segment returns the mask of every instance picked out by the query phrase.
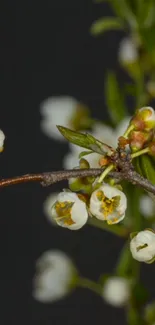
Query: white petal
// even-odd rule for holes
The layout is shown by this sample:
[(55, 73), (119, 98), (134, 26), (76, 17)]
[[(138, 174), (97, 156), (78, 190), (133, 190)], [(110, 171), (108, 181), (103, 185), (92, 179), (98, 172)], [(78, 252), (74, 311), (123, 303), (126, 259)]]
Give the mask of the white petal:
[(109, 278), (106, 282), (103, 289), (103, 297), (106, 302), (116, 307), (121, 307), (125, 305), (128, 301), (130, 296), (130, 289), (129, 282), (127, 279), (119, 277), (111, 277), (113, 278)]
[(101, 123), (95, 123), (93, 127), (92, 133), (91, 133), (94, 137), (108, 145), (114, 147), (112, 148), (116, 148), (117, 144), (117, 140), (116, 138), (115, 131), (110, 127)]
[(88, 219), (88, 213), (86, 208), (86, 204), (82, 201), (80, 200), (74, 204), (72, 210), (71, 216), (72, 220), (76, 223), (72, 225), (68, 228), (72, 230), (77, 230), (84, 226), (86, 223)]
[(5, 136), (2, 130), (0, 130), (0, 149), (2, 149), (4, 145)]
[(120, 43), (118, 55), (119, 57), (119, 61), (123, 63), (131, 63), (135, 62), (138, 58), (138, 52), (136, 46), (136, 45), (133, 40), (129, 39), (131, 38), (125, 37)]
[(51, 212), (52, 207), (57, 200), (58, 194), (60, 193), (51, 193), (46, 199), (43, 205), (43, 210), (45, 215), (50, 222), (51, 223), (54, 225), (58, 225), (57, 224), (53, 217), (52, 216), (52, 210)]
[(57, 139), (55, 140), (65, 141), (64, 137), (61, 134), (58, 130), (56, 126), (57, 125), (62, 125), (66, 127), (72, 127), (71, 122), (71, 120), (74, 115), (76, 111), (78, 102), (73, 98), (71, 97), (66, 96), (62, 97), (52, 97), (45, 100), (41, 105), (40, 109), (41, 113), (43, 116), (43, 118), (40, 125), (41, 127), (42, 132), (49, 137), (52, 138)]
[(34, 278), (33, 285), (33, 297), (38, 300), (42, 302), (52, 302), (57, 300), (61, 298), (68, 293), (69, 289), (69, 285), (72, 279), (73, 273), (73, 265), (71, 261), (66, 254), (60, 251), (54, 250), (53, 251), (49, 251), (43, 254), (39, 259), (36, 264), (37, 272)]
[(143, 195), (140, 200), (140, 212), (147, 218), (152, 217), (155, 212), (155, 204), (151, 198), (152, 197), (150, 197), (147, 195)]

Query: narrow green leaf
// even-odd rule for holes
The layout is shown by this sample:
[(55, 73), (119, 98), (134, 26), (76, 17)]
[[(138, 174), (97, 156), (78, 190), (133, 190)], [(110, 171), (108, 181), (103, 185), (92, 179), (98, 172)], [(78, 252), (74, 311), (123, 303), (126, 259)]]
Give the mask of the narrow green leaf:
[(148, 179), (148, 180), (154, 184), (155, 184), (155, 163), (151, 156), (145, 155), (143, 155), (139, 157), (141, 168), (142, 172), (144, 177)]
[(125, 19), (129, 25), (133, 28), (139, 27), (137, 25), (137, 21), (136, 16), (133, 11), (132, 8), (131, 3), (130, 3), (126, 0), (110, 0), (112, 6), (117, 16), (122, 18), (125, 22)]
[[(142, 40), (146, 49), (149, 52), (153, 52), (151, 51), (155, 50), (154, 32), (154, 27), (151, 26), (150, 28), (142, 28), (141, 27), (140, 32), (142, 39)], [(154, 23), (155, 25), (155, 20)]]
[(92, 153), (94, 152), (92, 151), (82, 151), (79, 155), (79, 159)]
[(106, 102), (110, 116), (112, 120), (115, 125), (119, 123), (127, 114), (126, 113), (125, 102), (124, 97), (117, 81), (117, 79), (115, 73), (111, 72), (108, 72), (107, 77), (105, 83), (105, 96)]
[(107, 31), (112, 30), (118, 30), (123, 29), (123, 24), (120, 19), (111, 17), (103, 17), (95, 21), (92, 25), (90, 30), (91, 34), (95, 36)]
[(98, 153), (102, 155), (106, 154), (107, 155), (111, 155), (114, 151), (114, 149), (99, 140), (95, 138), (91, 135), (87, 133), (84, 134), (82, 133), (77, 132), (65, 127), (61, 126), (57, 126), (58, 129), (63, 136), (70, 142), (79, 146), (90, 150), (94, 152)]

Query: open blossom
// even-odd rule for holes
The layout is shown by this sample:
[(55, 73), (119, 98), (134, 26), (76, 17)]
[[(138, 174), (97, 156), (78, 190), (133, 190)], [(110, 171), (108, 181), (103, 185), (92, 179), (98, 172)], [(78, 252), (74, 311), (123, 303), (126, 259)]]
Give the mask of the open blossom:
[(41, 129), (44, 134), (51, 138), (62, 141), (65, 141), (65, 139), (61, 134), (57, 128), (56, 125), (62, 125), (69, 128), (74, 129), (76, 129), (78, 125), (77, 125), (81, 120), (83, 116), (84, 119), (88, 115), (88, 111), (86, 107), (83, 105), (79, 104), (79, 103), (75, 98), (67, 96), (62, 96), (58, 97), (51, 97), (47, 98), (44, 102), (41, 103), (40, 110), (42, 116), (41, 125)]
[(73, 230), (77, 230), (84, 226), (87, 221), (88, 217), (88, 214), (86, 204), (83, 200), (83, 196), (82, 195), (70, 192), (61, 192), (57, 197), (57, 199), (53, 206), (51, 210), (51, 218), (53, 218), (56, 220), (57, 224), (63, 227)]
[(5, 136), (2, 130), (0, 130), (0, 152), (4, 151), (3, 150), (4, 144)]
[(111, 224), (115, 224), (119, 222), (124, 219), (125, 215), (125, 211), (127, 207), (127, 199), (124, 193), (115, 187), (109, 185), (105, 183), (104, 184), (92, 193), (90, 200), (90, 205), (89, 210), (90, 208), (90, 213), (98, 219), (101, 220), (106, 220), (109, 225)]
[[(123, 120), (122, 120), (115, 130), (111, 127), (98, 122), (96, 123), (95, 124), (91, 133), (93, 136), (106, 144), (114, 148), (116, 148), (117, 147), (118, 137), (122, 135), (125, 131), (130, 121), (130, 117), (127, 117)], [(63, 167), (66, 169), (71, 169), (79, 165), (79, 160), (78, 156), (82, 150), (82, 148), (78, 146), (71, 143), (69, 143), (69, 147), (70, 151), (65, 156), (63, 160)], [(85, 155), (85, 159), (89, 162), (91, 168), (99, 168), (99, 161), (101, 157), (102, 156), (97, 153), (93, 153), (86, 156)]]
[(135, 42), (130, 38), (126, 37), (125, 39), (124, 37), (120, 43), (118, 55), (120, 63), (125, 64), (130, 64), (136, 62), (138, 58), (138, 51)]
[(128, 301), (130, 297), (130, 285), (129, 280), (122, 277), (113, 276), (113, 277), (107, 279), (107, 280), (104, 285), (103, 289), (102, 296), (106, 302), (110, 304), (115, 307), (123, 307)]
[(33, 280), (33, 290), (32, 294), (35, 299), (41, 302), (45, 303), (49, 302), (53, 302), (62, 298), (69, 293), (72, 280), (75, 275), (75, 271), (74, 266), (68, 256), (64, 253), (60, 251), (56, 250), (53, 250), (43, 253), (39, 259), (36, 264), (36, 273)]
[(155, 234), (152, 230), (146, 229), (147, 230), (141, 231), (135, 235), (132, 239), (130, 243), (130, 248), (133, 258), (141, 262), (151, 263), (155, 257)]

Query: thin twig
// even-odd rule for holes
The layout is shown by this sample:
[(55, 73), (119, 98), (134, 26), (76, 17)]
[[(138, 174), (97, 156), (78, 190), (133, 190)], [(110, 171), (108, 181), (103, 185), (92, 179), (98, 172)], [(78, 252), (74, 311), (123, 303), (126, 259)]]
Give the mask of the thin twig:
[[(72, 178), (81, 177), (94, 176), (98, 176), (104, 171), (100, 168), (96, 168), (92, 169), (78, 169), (49, 172), (37, 174), (29, 174), (21, 176), (14, 177), (9, 179), (4, 179), (0, 180), (0, 186), (1, 188), (12, 185), (29, 182), (39, 182), (44, 186), (49, 186), (55, 183)], [(155, 194), (155, 185), (154, 185), (149, 181), (141, 176), (136, 172), (133, 170), (129, 169), (127, 172), (127, 170), (118, 172), (110, 172), (108, 175), (111, 177), (120, 181), (122, 180), (126, 180), (141, 187), (147, 191), (151, 192), (151, 193)]]

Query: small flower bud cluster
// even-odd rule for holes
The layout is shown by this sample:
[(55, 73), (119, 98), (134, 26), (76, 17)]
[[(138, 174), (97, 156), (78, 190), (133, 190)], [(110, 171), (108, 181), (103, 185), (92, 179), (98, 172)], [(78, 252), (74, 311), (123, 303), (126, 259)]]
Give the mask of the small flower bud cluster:
[(130, 131), (128, 135), (128, 139), (132, 152), (135, 152), (140, 150), (150, 145), (150, 151), (149, 153), (153, 155), (155, 154), (154, 151), (154, 140), (153, 142), (155, 123), (155, 112), (153, 108), (151, 107), (143, 107), (137, 110), (137, 111), (131, 120), (129, 126)]

